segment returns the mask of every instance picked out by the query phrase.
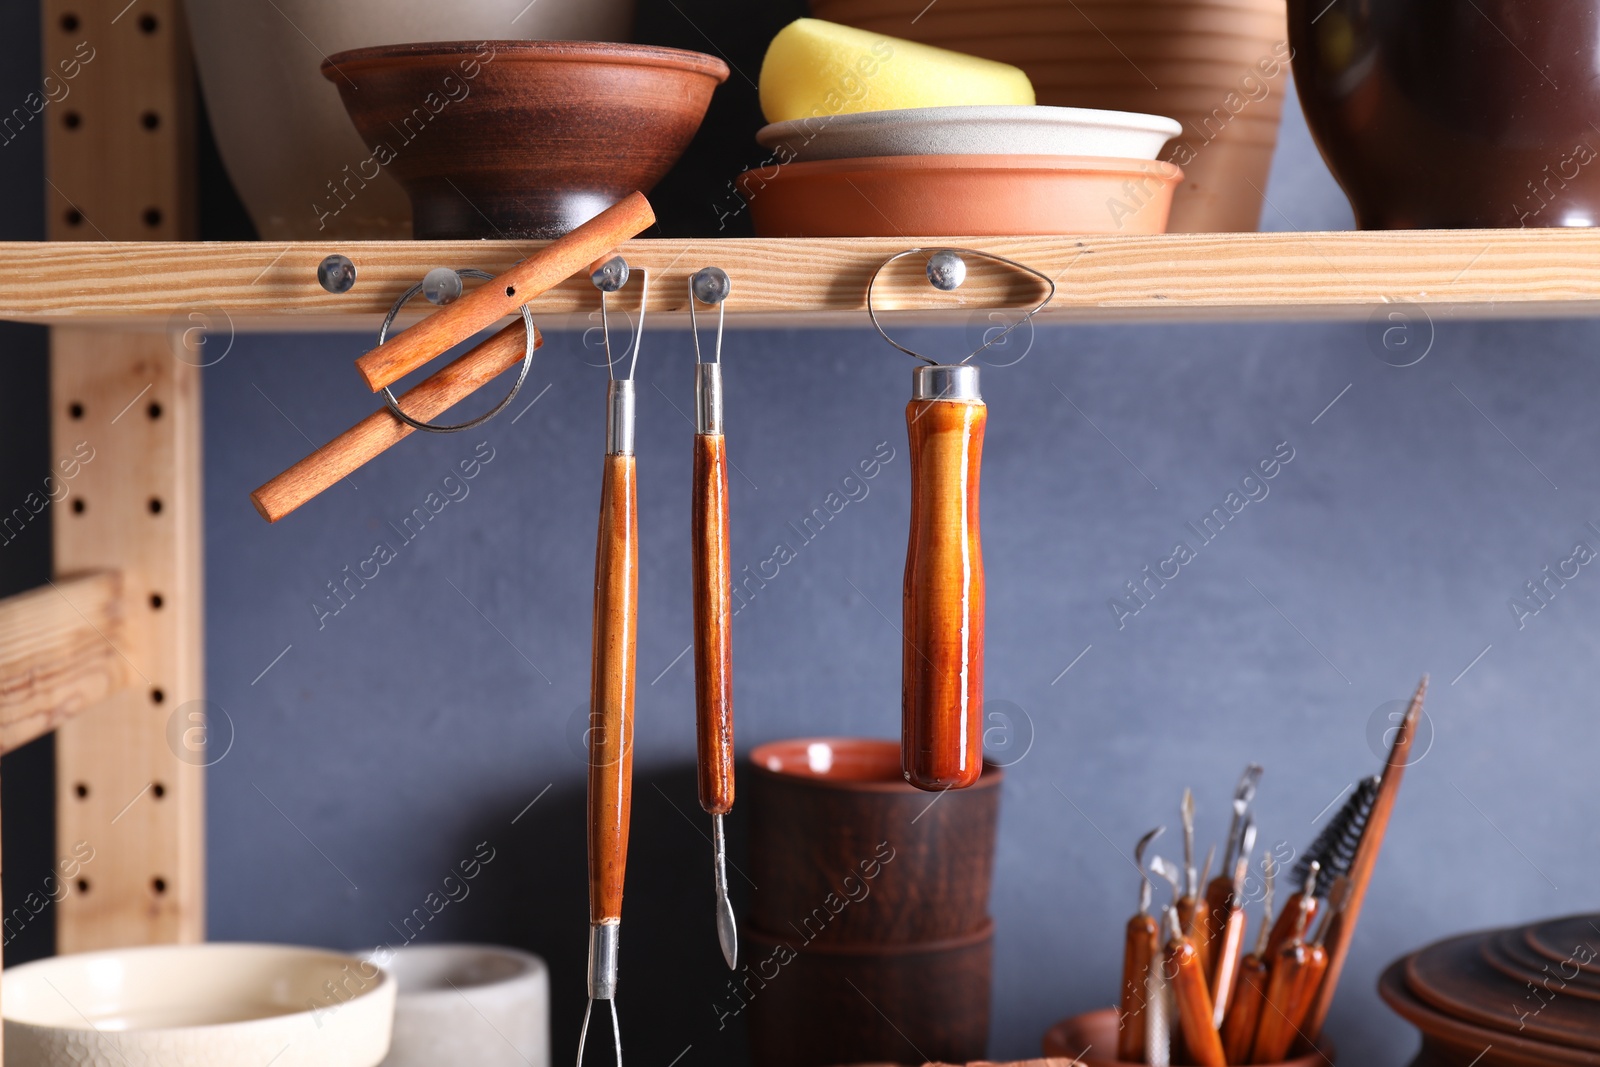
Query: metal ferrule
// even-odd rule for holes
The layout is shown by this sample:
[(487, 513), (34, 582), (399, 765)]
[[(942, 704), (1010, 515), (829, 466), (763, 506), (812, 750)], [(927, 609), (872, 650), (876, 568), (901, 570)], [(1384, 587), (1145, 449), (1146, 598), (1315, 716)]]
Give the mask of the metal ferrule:
[(703, 435), (719, 435), (723, 433), (722, 377), (720, 363), (697, 363), (695, 381), (696, 403), (696, 433)]
[(981, 401), (982, 397), (979, 388), (979, 366), (967, 364), (953, 365), (925, 365), (917, 367), (914, 372), (913, 391), (912, 399), (921, 401), (934, 400)]
[(591, 924), (590, 934), (587, 981), (590, 999), (610, 1000), (615, 998), (618, 981), (618, 953), (620, 929), (620, 922)]
[(634, 381), (630, 379), (613, 379), (608, 384), (607, 433), (607, 455), (632, 455), (634, 451), (636, 394)]

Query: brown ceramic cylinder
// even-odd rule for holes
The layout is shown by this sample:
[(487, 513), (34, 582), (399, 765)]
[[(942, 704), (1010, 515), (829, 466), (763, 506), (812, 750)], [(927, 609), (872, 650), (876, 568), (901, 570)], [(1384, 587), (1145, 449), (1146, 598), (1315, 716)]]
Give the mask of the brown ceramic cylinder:
[(988, 923), (966, 937), (920, 944), (864, 947), (806, 944), (793, 937), (775, 937), (758, 930), (742, 928), (744, 963), (715, 1003), (719, 1014), (748, 1012), (751, 1057), (756, 1067), (816, 1067), (852, 1063), (970, 1063), (984, 1058), (988, 1039), (991, 987), (993, 924)]
[(973, 787), (933, 795), (910, 786), (901, 777), (899, 744), (893, 740), (816, 738), (774, 742), (755, 748), (746, 787), (750, 807), (751, 909), (746, 923), (774, 935), (833, 945), (906, 944), (966, 937), (987, 925), (1002, 772), (991, 764)]

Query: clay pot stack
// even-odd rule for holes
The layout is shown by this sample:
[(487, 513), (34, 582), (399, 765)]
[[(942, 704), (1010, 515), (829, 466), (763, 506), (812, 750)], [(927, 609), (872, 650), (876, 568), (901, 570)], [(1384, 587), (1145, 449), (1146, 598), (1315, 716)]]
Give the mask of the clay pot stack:
[(1288, 82), (1288, 52), (1285, 0), (1010, 0), (999, 6), (988, 0), (943, 0), (929, 7), (924, 0), (811, 0), (814, 16), (1013, 64), (1030, 75), (1040, 104), (1130, 111), (1172, 116), (1184, 126), (1184, 133), (1169, 143), (1161, 158), (1180, 165), (1186, 177), (1173, 202), (1168, 232), (1236, 231), (1257, 229)]
[(1378, 991), (1392, 1009), (1423, 1031), (1422, 1049), (1413, 1067), (1600, 1067), (1600, 915), (1580, 915), (1517, 927), (1467, 934), (1433, 944), (1396, 961), (1382, 974)]
[(983, 1060), (988, 1036), (993, 927), (988, 908), (1002, 771), (987, 766), (975, 787), (935, 794), (918, 791), (901, 779), (898, 741), (813, 739), (771, 743), (752, 752), (753, 773), (747, 776), (751, 815), (751, 910), (741, 923), (741, 968), (730, 984), (723, 1010), (747, 1012), (755, 1067), (810, 1067), (857, 1062), (921, 1064), (925, 1059), (957, 1063)]

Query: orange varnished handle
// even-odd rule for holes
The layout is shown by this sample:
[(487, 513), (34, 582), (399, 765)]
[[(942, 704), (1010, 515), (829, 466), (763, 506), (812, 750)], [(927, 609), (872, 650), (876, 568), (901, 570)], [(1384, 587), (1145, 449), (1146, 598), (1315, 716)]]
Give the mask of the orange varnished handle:
[[(1228, 1009), (1236, 990), (1239, 965), (1246, 929), (1246, 916), (1242, 908), (1228, 907), (1225, 915), (1221, 934), (1213, 946), (1210, 987), (1217, 1016), (1223, 1015)], [(1220, 1024), (1222, 1020), (1214, 1016), (1214, 1020)]]
[[(258, 512), (269, 522), (276, 522), (414, 432), (414, 428), (398, 419), (385, 408), (372, 414), (255, 490), (250, 497)], [(495, 334), (397, 398), (401, 409), (418, 421), (430, 421), (497, 376), (521, 362), (526, 354), (525, 325), (519, 321)], [(534, 347), (542, 346), (542, 336), (535, 330)]]
[(1256, 1064), (1278, 1064), (1283, 1062), (1299, 1033), (1299, 1028), (1310, 1008), (1316, 990), (1306, 991), (1307, 973), (1312, 965), (1313, 949), (1302, 942), (1296, 941), (1286, 946), (1274, 959), (1251, 1060)]
[(363, 355), (355, 364), (372, 391), (388, 386), (475, 333), (516, 312), (523, 305), (586, 267), (599, 255), (650, 227), (656, 219), (645, 196), (635, 192), (504, 272)]
[(635, 457), (609, 453), (605, 458), (596, 558), (589, 742), (588, 821), (590, 922), (620, 921), (631, 803), (638, 577)]
[(906, 408), (911, 474), (911, 519), (903, 590), (902, 773), (912, 785), (928, 790), (966, 787), (980, 778), (981, 766), (985, 589), (979, 523), (979, 486), (986, 408), (980, 400), (912, 400)]
[(1181, 931), (1194, 942), (1195, 951), (1200, 962), (1202, 971), (1209, 981), (1211, 971), (1206, 950), (1206, 942), (1201, 933), (1202, 921), (1202, 902), (1192, 895), (1184, 893), (1174, 904)]
[(1160, 952), (1160, 940), (1158, 922), (1149, 914), (1136, 914), (1129, 920), (1126, 930), (1124, 964), (1119, 1020), (1117, 1059), (1126, 1062), (1145, 1063), (1146, 1038), (1144, 1016), (1147, 997), (1147, 978), (1150, 966), (1157, 960)]
[[(1265, 951), (1265, 960), (1275, 960), (1281, 952), (1296, 936), (1298, 931), (1309, 931), (1320, 912), (1321, 901), (1313, 897), (1308, 900), (1302, 892), (1296, 892), (1290, 898), (1273, 925)], [(1302, 926), (1300, 916), (1303, 907), (1305, 911), (1304, 927)]]
[(1206, 963), (1212, 990), (1216, 988), (1216, 975), (1217, 945), (1224, 932), (1231, 911), (1232, 883), (1231, 877), (1219, 875), (1208, 883), (1204, 890), (1203, 913), (1196, 916), (1193, 936), (1202, 958)]
[(1208, 991), (1204, 966), (1191, 940), (1185, 937), (1169, 941), (1166, 948), (1166, 973), (1171, 985), (1181, 1028), (1190, 1058), (1201, 1067), (1227, 1067), (1219, 1034), (1213, 1020), (1213, 1003)]
[(1230, 1066), (1249, 1064), (1269, 982), (1269, 969), (1260, 957), (1250, 954), (1241, 961), (1232, 1002), (1228, 1009), (1221, 1033), (1225, 1056)]
[(725, 437), (721, 434), (695, 434), (692, 517), (693, 560), (695, 681), (699, 799), (703, 809), (712, 815), (730, 811), (734, 803), (733, 728), (731, 673), (731, 572), (728, 532), (727, 474)]

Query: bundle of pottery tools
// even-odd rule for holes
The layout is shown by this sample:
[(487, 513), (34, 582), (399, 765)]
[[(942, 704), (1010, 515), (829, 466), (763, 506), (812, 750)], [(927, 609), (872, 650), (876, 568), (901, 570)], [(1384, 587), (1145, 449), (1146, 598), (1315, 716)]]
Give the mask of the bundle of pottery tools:
[[(1127, 925), (1117, 1038), (1117, 1060), (1167, 1067), (1180, 1064), (1225, 1067), (1332, 1059), (1320, 1035), (1350, 944), (1405, 769), (1427, 685), (1424, 676), (1397, 730), (1382, 773), (1359, 781), (1304, 851), (1294, 854), (1287, 843), (1263, 851), (1260, 880), (1251, 877), (1258, 834), (1252, 805), (1263, 768), (1251, 763), (1237, 782), (1219, 874), (1208, 880), (1216, 852), (1214, 846), (1201, 867), (1196, 866), (1194, 801), (1188, 789), (1182, 799), (1183, 865), (1146, 853), (1165, 827), (1149, 831), (1134, 847), (1141, 878), (1138, 909)], [(1171, 885), (1172, 899), (1159, 920), (1151, 914), (1151, 872)], [(1274, 905), (1283, 867), (1292, 858), (1289, 897), (1274, 920)], [(1253, 949), (1246, 955), (1248, 924), (1246, 908), (1258, 895), (1261, 902)]]

